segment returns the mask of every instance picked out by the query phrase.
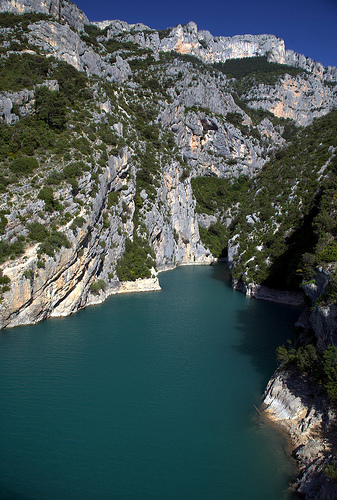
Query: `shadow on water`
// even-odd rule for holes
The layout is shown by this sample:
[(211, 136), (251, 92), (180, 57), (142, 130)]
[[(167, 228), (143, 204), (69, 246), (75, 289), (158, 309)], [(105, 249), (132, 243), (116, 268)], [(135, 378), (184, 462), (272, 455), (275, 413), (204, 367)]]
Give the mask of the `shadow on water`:
[[(277, 367), (276, 356), (276, 350), (278, 346), (283, 344), (294, 337), (294, 325), (300, 313), (300, 308), (247, 298), (240, 291), (232, 291), (233, 294), (238, 294), (244, 305), (244, 309), (240, 308), (236, 314), (235, 327), (239, 332), (237, 344), (232, 347), (243, 356), (249, 356), (251, 362), (257, 371), (262, 375), (261, 380), (260, 394), (262, 394), (269, 379)], [(259, 441), (268, 443), (280, 474), (286, 478), (290, 485), (296, 478), (299, 472), (296, 461), (291, 456), (291, 445), (288, 437), (267, 420), (252, 410), (251, 420), (252, 424), (251, 432), (257, 435)], [(223, 282), (225, 287), (231, 289), (231, 278), (226, 263), (213, 265), (212, 278)], [(284, 494), (284, 500), (294, 500), (299, 497), (289, 488)]]
[[(242, 354), (250, 356), (252, 362), (255, 367), (263, 376), (263, 382), (265, 385), (277, 366), (276, 359), (276, 351), (277, 347), (285, 343), (288, 339), (294, 340), (294, 326), (301, 312), (301, 308), (266, 301), (247, 298), (240, 291), (233, 291), (233, 293), (242, 295), (242, 299), (246, 305), (243, 312), (241, 309), (237, 311), (235, 324), (238, 331), (240, 332), (238, 344), (232, 346)], [(212, 278), (223, 282), (227, 288), (231, 288), (231, 280), (227, 265), (223, 262), (212, 266), (213, 269)]]
[(241, 354), (249, 355), (254, 366), (263, 376), (263, 382), (266, 383), (276, 368), (277, 367), (276, 356), (276, 351), (277, 347), (285, 343), (287, 339), (294, 340), (294, 326), (300, 314), (300, 308), (251, 299), (246, 299), (249, 301), (245, 314), (237, 313), (237, 327), (242, 333), (238, 345), (234, 346)]
[(37, 500), (38, 496), (34, 498), (15, 491), (7, 488), (5, 488), (0, 485), (0, 496), (1, 500)]
[(231, 288), (231, 277), (229, 272), (228, 267), (226, 262), (218, 262), (220, 263), (215, 263), (211, 265), (212, 271), (212, 278), (216, 280), (221, 281), (226, 287)]

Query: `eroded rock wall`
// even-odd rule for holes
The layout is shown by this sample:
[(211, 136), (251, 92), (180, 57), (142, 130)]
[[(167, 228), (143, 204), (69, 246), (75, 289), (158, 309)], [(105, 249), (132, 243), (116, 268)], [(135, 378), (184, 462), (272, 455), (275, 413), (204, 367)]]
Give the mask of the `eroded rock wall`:
[[(126, 238), (132, 239), (134, 227), (133, 219), (135, 207), (134, 197), (136, 193), (135, 180), (136, 168), (127, 147), (118, 157), (110, 157), (108, 164), (99, 177), (99, 186), (97, 194), (91, 203), (92, 207), (90, 211), (84, 209), (77, 215), (84, 218), (85, 222), (81, 227), (71, 228), (69, 223), (65, 228), (65, 232), (71, 244), (70, 248), (61, 248), (53, 257), (45, 255), (42, 266), (37, 245), (28, 248), (22, 257), (14, 261), (10, 260), (1, 265), (1, 272), (10, 278), (11, 286), (0, 304), (0, 328), (35, 323), (51, 316), (66, 316), (88, 305), (101, 302), (111, 294), (122, 292), (160, 289), (155, 270), (151, 279), (139, 280), (133, 283), (123, 284), (117, 279), (116, 266), (124, 251)], [(145, 193), (141, 215), (149, 235), (149, 240), (155, 251), (157, 269), (169, 269), (181, 264), (210, 264), (213, 260), (212, 254), (200, 243), (199, 231), (190, 181), (180, 182), (181, 166), (173, 163), (164, 168), (161, 182), (154, 202), (147, 202)], [(80, 183), (81, 193), (80, 198), (88, 201), (92, 182), (89, 175), (84, 174)], [(120, 190), (119, 202), (112, 212), (106, 212), (108, 193), (115, 190)], [(39, 201), (28, 206), (26, 210), (33, 214), (31, 220), (39, 220), (39, 214), (44, 202)], [(93, 292), (91, 285), (99, 279), (104, 280), (106, 287), (98, 292)], [(72, 203), (71, 189), (63, 193), (65, 203)], [(13, 218), (13, 231), (9, 220), (7, 231), (8, 236), (18, 230)], [(127, 172), (132, 174), (127, 182), (125, 179)]]
[(309, 378), (296, 372), (279, 369), (270, 380), (266, 389), (263, 402), (265, 416), (286, 431), (290, 437), (295, 456), (300, 466), (301, 475), (296, 484), (296, 491), (308, 500), (333, 500), (337, 498), (337, 485), (323, 473), (326, 465), (333, 462), (333, 452), (336, 446), (336, 413), (332, 408), (327, 396), (323, 393), (321, 388)]

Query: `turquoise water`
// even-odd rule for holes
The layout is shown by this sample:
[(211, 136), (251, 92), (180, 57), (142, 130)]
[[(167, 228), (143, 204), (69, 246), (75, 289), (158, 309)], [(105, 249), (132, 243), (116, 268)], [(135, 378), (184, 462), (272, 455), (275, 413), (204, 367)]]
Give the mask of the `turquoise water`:
[(208, 267), (184, 267), (160, 275), (161, 292), (114, 296), (101, 305), (89, 308), (67, 318), (49, 320), (34, 326), (5, 330), (0, 336), (1, 407), (0, 412), (0, 498), (16, 500), (103, 500), (108, 499), (213, 500), (285, 500), (288, 482), (297, 474), (281, 435), (260, 423), (254, 405), (258, 406), (266, 383), (275, 368), (275, 347), (291, 336), (291, 330), (299, 311), (285, 306), (247, 299), (243, 294), (231, 290), (225, 265)]

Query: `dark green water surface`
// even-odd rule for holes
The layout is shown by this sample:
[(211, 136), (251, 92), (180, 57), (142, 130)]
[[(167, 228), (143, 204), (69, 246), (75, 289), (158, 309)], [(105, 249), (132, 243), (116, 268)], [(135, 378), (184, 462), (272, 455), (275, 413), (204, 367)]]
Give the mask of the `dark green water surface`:
[(208, 500), (285, 500), (288, 483), (297, 472), (287, 455), (287, 445), (278, 433), (260, 423), (254, 405), (259, 406), (262, 392), (275, 367), (275, 348), (292, 335), (292, 327), (298, 316), (298, 309), (248, 299), (242, 294), (231, 290), (225, 265), (208, 267), (184, 267), (160, 275), (161, 292), (114, 296), (101, 305), (89, 308), (65, 319), (52, 319), (34, 326), (5, 330), (0, 336), (1, 405), (0, 410), (0, 499), (33, 500), (100, 500), (111, 499)]

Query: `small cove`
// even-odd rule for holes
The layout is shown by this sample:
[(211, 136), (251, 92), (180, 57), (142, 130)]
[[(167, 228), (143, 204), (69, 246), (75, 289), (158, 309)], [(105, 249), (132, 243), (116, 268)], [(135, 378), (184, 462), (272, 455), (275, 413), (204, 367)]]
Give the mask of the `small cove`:
[(50, 320), (34, 326), (5, 330), (0, 336), (1, 405), (0, 410), (0, 498), (21, 500), (54, 499), (165, 499), (285, 500), (287, 485), (297, 472), (289, 457), (286, 442), (282, 435), (259, 421), (254, 405), (259, 406), (262, 392), (276, 366), (275, 348), (292, 336), (292, 327), (298, 316), (298, 310), (286, 306), (248, 299), (241, 293), (232, 291), (225, 265), (209, 267), (183, 267), (160, 275), (161, 292), (113, 296), (101, 305), (88, 308), (70, 317)]

